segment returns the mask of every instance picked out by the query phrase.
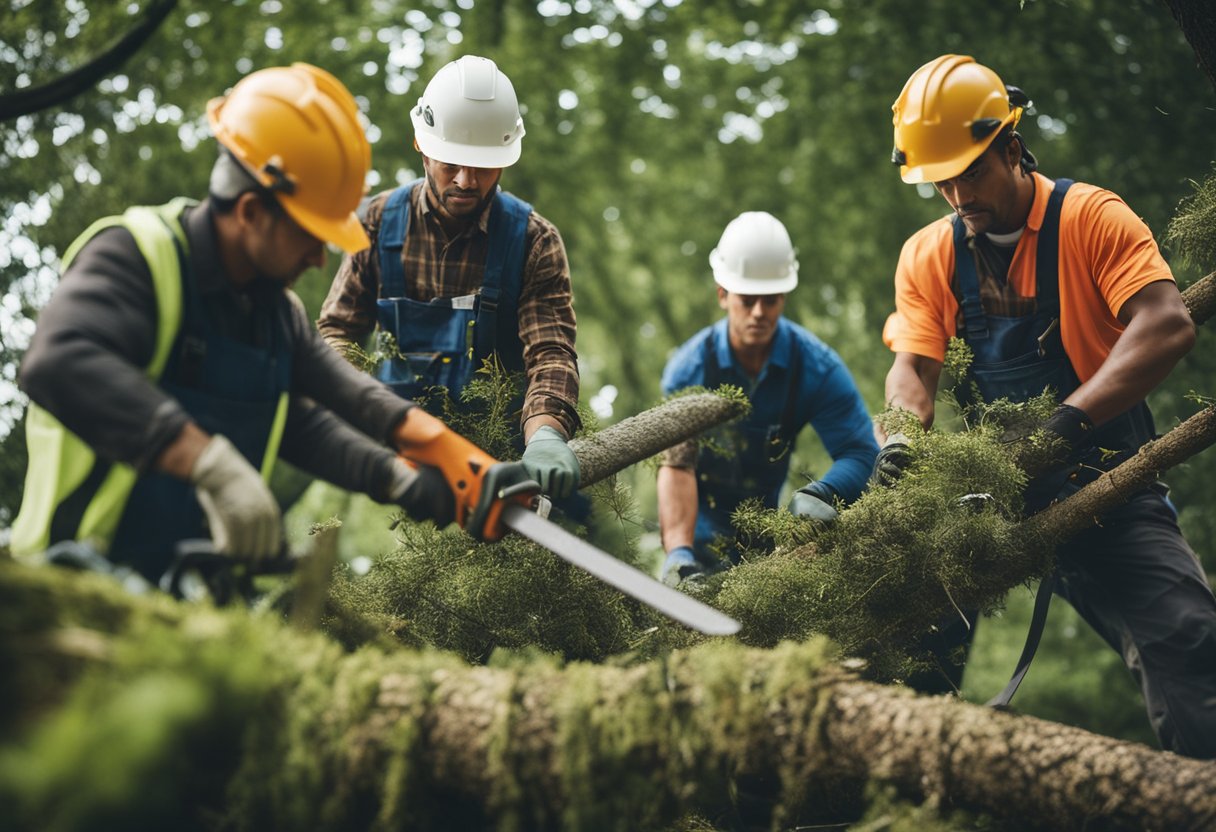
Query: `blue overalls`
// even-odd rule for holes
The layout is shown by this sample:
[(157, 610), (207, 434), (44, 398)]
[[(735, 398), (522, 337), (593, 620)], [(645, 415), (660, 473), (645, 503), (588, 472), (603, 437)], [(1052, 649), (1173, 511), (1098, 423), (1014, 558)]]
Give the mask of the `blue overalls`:
[[(990, 704), (1007, 704), (1033, 657), (1052, 591), (1063, 596), (1113, 649), (1117, 650), (1140, 685), (1153, 728), (1166, 749), (1201, 757), (1216, 757), (1216, 609), (1216, 605), (1202, 568), (1177, 527), (1175, 511), (1158, 489), (1146, 489), (1133, 496), (1125, 506), (1104, 516), (1100, 524), (1057, 546), (1057, 571), (1042, 583), (1027, 644), (1012, 681)], [(1038, 238), (1036, 254), (1036, 312), (1013, 319), (985, 314), (980, 301), (978, 275), (963, 223), (954, 218), (955, 268), (962, 296), (963, 338), (976, 356), (969, 373), (987, 402), (1002, 396), (1020, 402), (1050, 387), (1063, 399), (1079, 386), (1079, 380), (1065, 352), (1059, 335), (1059, 231), (1061, 207), (1072, 181), (1060, 178), (1051, 193)], [(1151, 414), (1143, 401), (1095, 430), (1094, 447), (1081, 461), (1077, 474), (1063, 486), (1058, 496), (1064, 498), (1129, 457), (1155, 435)], [(950, 644), (969, 646), (971, 635), (954, 622), (932, 649), (944, 657)], [(961, 665), (953, 681), (961, 680)]]
[[(255, 468), (260, 468), (273, 433), (282, 395), (291, 388), (292, 350), (285, 328), (280, 288), (272, 287), (266, 303), (253, 305), (251, 343), (244, 343), (220, 334), (204, 309), (196, 283), (190, 272), (190, 258), (182, 252), (182, 324), (159, 386), (178, 401), (203, 432), (225, 435)], [(132, 567), (155, 585), (169, 564), (177, 541), (208, 537), (203, 513), (191, 484), (159, 472), (149, 470), (136, 481), (109, 551), (109, 560)], [(52, 524), (52, 540), (71, 539), (71, 508), (66, 502)], [(106, 466), (100, 464), (94, 474), (103, 477)], [(62, 519), (63, 531), (54, 528)]]
[[(982, 308), (976, 262), (967, 242), (965, 225), (956, 217), (954, 221), (955, 271), (962, 297), (963, 338), (974, 354), (969, 374), (986, 402), (1003, 397), (1015, 402), (1026, 401), (1051, 387), (1062, 401), (1079, 386), (1079, 380), (1064, 350), (1060, 336), (1059, 265), (1059, 219), (1064, 197), (1073, 181), (1059, 178), (1050, 196), (1038, 237), (1036, 253), (1036, 311), (1029, 315), (1012, 318), (986, 314)], [(1143, 401), (1094, 431), (1095, 450), (1090, 453), (1072, 486), (1073, 490), (1096, 478), (1101, 471), (1119, 464), (1155, 435), (1151, 414)], [(1120, 453), (1105, 458), (1099, 449), (1116, 450)]]
[(377, 377), (404, 398), (416, 399), (432, 387), (445, 386), (453, 403), (459, 405), (461, 391), (486, 358), (494, 352), (507, 372), (523, 371), (523, 349), (518, 330), (518, 310), (525, 254), (525, 237), (531, 205), (501, 190), (493, 200), (488, 227), (489, 241), (482, 285), (479, 294), (454, 298), (436, 298), (426, 302), (408, 298), (401, 252), (409, 229), (411, 193), (424, 180), (418, 180), (393, 190), (384, 207), (379, 234), (380, 295), (376, 303), (379, 328), (396, 339), (399, 356), (384, 360), (376, 372)]
[[(715, 558), (708, 547), (719, 536), (732, 540), (734, 535), (730, 515), (744, 499), (761, 497), (766, 508), (775, 509), (788, 474), (792, 447), (798, 431), (797, 405), (802, 356), (798, 341), (791, 336), (791, 357), (786, 371), (784, 403), (775, 422), (772, 414), (755, 407), (741, 423), (721, 429), (713, 434), (727, 455), (717, 453), (711, 446), (703, 446), (696, 471), (698, 483), (698, 508), (694, 538), (694, 549), (702, 563), (711, 564)], [(723, 370), (718, 361), (715, 336), (711, 334), (704, 342), (704, 386), (712, 390), (723, 383)], [(737, 553), (731, 545), (727, 550), (732, 560), (737, 560)], [(771, 371), (767, 365), (761, 374)]]

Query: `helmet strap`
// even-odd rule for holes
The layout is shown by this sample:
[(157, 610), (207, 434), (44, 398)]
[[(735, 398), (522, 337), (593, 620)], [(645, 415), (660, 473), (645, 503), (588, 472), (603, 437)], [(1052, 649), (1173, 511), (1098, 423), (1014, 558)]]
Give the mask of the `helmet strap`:
[(1037, 159), (1031, 152), (1027, 146), (1023, 136), (1015, 130), (1011, 136), (1018, 141), (1021, 151), (1020, 167), (1023, 173), (1028, 175), (1034, 172), (1038, 169), (1038, 164)]

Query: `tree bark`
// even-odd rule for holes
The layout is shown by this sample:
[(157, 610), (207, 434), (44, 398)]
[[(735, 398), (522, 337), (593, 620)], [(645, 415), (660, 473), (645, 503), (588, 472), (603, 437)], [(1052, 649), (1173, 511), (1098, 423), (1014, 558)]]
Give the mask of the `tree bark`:
[(1163, 0), (1177, 22), (1195, 53), (1199, 64), (1216, 89), (1216, 7), (1208, 0)]
[(574, 440), (569, 444), (580, 464), (580, 487), (591, 485), (717, 425), (743, 415), (747, 410), (747, 403), (740, 399), (730, 398), (713, 393), (702, 393), (675, 398), (611, 426), (591, 436)]
[(1210, 319), (1216, 311), (1216, 271), (1193, 283), (1182, 294), (1183, 300), (1189, 311), (1196, 326), (1201, 325)]
[[(1148, 443), (1136, 454), (1065, 500), (1055, 503), (1028, 520), (1024, 525), (1028, 532), (1045, 540), (1064, 540), (1097, 523), (1101, 515), (1125, 503), (1137, 492), (1152, 485), (1161, 473), (1185, 461), (1216, 443), (1216, 409), (1207, 407), (1161, 437)], [(1196, 326), (1200, 326), (1209, 320), (1216, 311), (1216, 271), (1195, 282), (1181, 294)]]
[[(565, 665), (536, 657), (476, 668), (440, 653), (365, 649), (345, 656), (329, 641), (265, 617), (127, 596), (93, 576), (0, 563), (0, 664), (13, 682), (39, 681), (44, 687), (5, 685), (0, 726), (26, 718), (49, 699), (61, 701), (70, 682), (50, 672), (66, 660), (94, 671), (45, 730), (0, 754), (0, 798), (17, 824), (71, 802), (77, 829), (138, 819), (127, 828), (167, 828), (179, 817), (221, 817), (229, 827), (334, 829), (459, 827), (659, 829), (692, 812), (726, 826), (774, 828), (855, 819), (859, 806), (844, 799), (872, 780), (895, 785), (903, 792), (1016, 822), (1020, 828), (1200, 830), (1216, 824), (1216, 766), (1027, 717), (859, 681), (840, 667), (822, 639), (757, 651), (724, 640), (634, 666)], [(142, 753), (135, 756), (106, 738), (123, 736), (124, 720), (138, 720)], [(192, 691), (192, 711), (146, 697), (153, 684), (157, 690)], [(33, 780), (13, 775), (42, 760), (79, 760), (87, 752), (93, 758), (63, 766), (42, 764)]]
[(161, 0), (148, 6), (144, 18), (112, 47), (86, 64), (73, 70), (46, 84), (0, 95), (0, 121), (40, 111), (63, 103), (93, 86), (104, 77), (118, 69), (123, 63), (136, 53), (175, 7), (177, 0)]
[(1208, 406), (1159, 439), (1148, 442), (1137, 454), (1089, 484), (1070, 497), (1054, 504), (1025, 521), (1024, 527), (1028, 533), (1045, 540), (1064, 540), (1096, 524), (1102, 515), (1127, 502), (1131, 496), (1153, 484), (1161, 473), (1183, 462), (1216, 443), (1216, 407)]

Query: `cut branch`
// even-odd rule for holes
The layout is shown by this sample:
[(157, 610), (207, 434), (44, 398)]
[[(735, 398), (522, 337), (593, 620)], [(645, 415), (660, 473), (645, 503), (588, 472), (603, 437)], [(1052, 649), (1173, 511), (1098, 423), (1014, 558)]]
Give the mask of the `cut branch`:
[(679, 397), (615, 424), (591, 436), (574, 440), (569, 444), (579, 462), (581, 487), (591, 485), (679, 443), (692, 438), (709, 429), (744, 414), (747, 409), (747, 402), (712, 393), (704, 393)]

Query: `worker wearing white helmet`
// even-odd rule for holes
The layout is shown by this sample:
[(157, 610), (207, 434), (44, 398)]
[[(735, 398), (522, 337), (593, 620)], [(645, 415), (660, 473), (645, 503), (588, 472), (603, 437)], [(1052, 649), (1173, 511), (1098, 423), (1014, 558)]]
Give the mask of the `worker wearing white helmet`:
[(376, 375), (401, 395), (411, 399), (442, 386), (459, 408), (461, 389), (492, 355), (508, 370), (527, 374), (520, 407), (524, 465), (551, 497), (566, 498), (578, 487), (578, 462), (566, 444), (580, 423), (576, 409), (579, 392), (571, 282), (566, 252), (557, 229), (527, 204), (499, 187), (503, 169), (519, 160), (525, 131), (513, 84), (491, 59), (467, 55), (440, 68), (410, 112), (425, 177), (376, 196), (368, 204), (363, 223), (373, 247), (345, 258), (321, 311), (318, 327), (328, 342), (342, 353), (378, 328), (394, 337), (399, 355), (383, 362)]
[[(768, 508), (776, 508), (789, 472), (791, 448), (804, 425), (811, 424), (834, 461), (824, 476), (801, 483), (788, 506), (791, 512), (826, 524), (835, 521), (838, 504), (854, 501), (864, 487), (877, 451), (869, 415), (850, 373), (835, 352), (809, 331), (783, 317), (785, 295), (798, 285), (798, 264), (788, 231), (776, 217), (764, 212), (745, 212), (730, 222), (709, 258), (724, 319), (696, 334), (677, 350), (665, 368), (661, 386), (667, 396), (686, 387), (730, 384), (746, 390), (753, 409), (741, 423), (727, 427), (712, 448), (698, 450), (695, 442), (684, 443), (666, 453), (658, 477), (659, 520), (666, 558), (661, 577), (670, 585), (727, 565), (713, 550), (732, 554), (730, 514), (748, 497), (760, 497)], [(725, 546), (713, 547), (716, 538), (725, 538)]]

